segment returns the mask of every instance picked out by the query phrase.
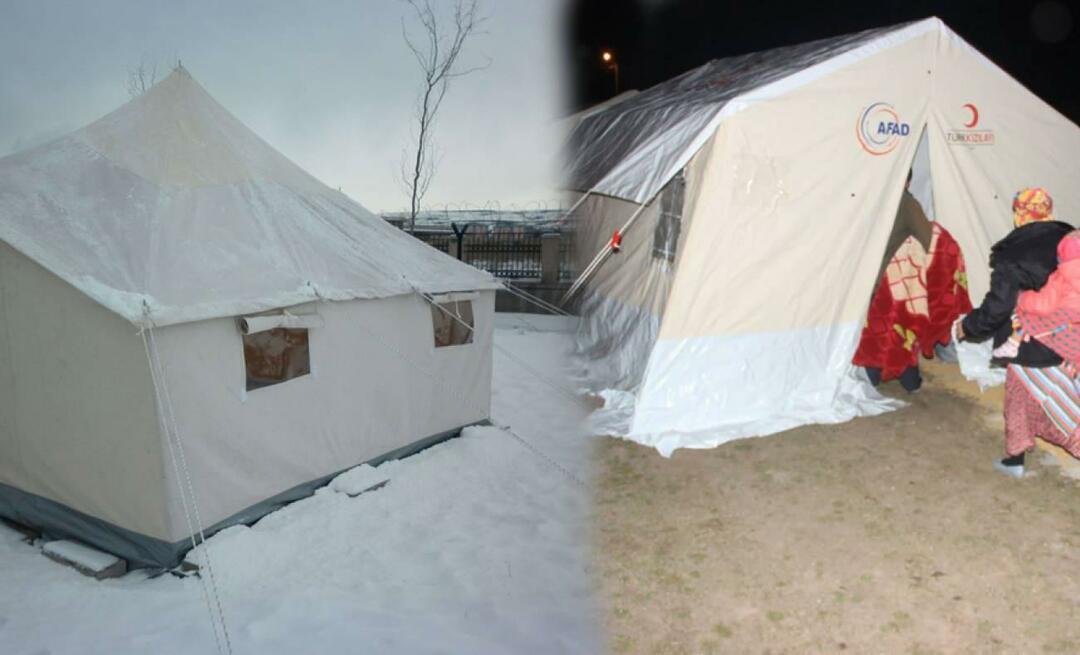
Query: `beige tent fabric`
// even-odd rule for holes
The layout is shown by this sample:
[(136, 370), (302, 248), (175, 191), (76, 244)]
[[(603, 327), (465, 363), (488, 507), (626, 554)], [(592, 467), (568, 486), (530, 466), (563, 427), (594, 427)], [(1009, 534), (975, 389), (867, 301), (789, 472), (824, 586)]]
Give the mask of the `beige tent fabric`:
[[(701, 191), (661, 332), (661, 339), (806, 328), (860, 320), (864, 314), (928, 106), (928, 68), (932, 65), (934, 34), (929, 34), (844, 68), (776, 100), (749, 108), (722, 123), (705, 175), (711, 183)], [(886, 98), (910, 130), (892, 152), (874, 157), (859, 147), (854, 129), (863, 108)], [(701, 220), (702, 215), (715, 216), (717, 220)]]
[[(955, 237), (966, 257), (972, 302), (977, 305), (989, 289), (989, 248), (1012, 229), (1011, 201), (1015, 192), (1025, 187), (1044, 186), (1054, 198), (1056, 217), (1075, 225), (1080, 221), (1080, 129), (963, 41), (946, 31), (937, 35), (937, 58), (934, 70), (930, 119), (930, 154), (938, 218)], [(974, 136), (993, 139), (991, 145), (963, 145), (960, 140)], [(969, 129), (973, 116), (969, 104), (978, 111), (978, 123)]]
[(143, 343), (136, 329), (9, 246), (0, 242), (0, 482), (63, 504), (91, 516), (155, 538), (172, 539), (167, 527), (165, 467), (150, 374)]

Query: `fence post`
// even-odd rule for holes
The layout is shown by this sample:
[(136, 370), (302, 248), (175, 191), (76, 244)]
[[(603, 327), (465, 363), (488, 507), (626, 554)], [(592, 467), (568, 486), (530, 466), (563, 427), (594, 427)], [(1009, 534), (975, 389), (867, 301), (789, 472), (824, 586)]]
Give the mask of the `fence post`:
[(456, 243), (451, 243), (450, 248), (450, 255), (462, 261), (464, 257), (464, 238), (470, 224), (464, 224), (460, 229), (456, 223), (451, 222), (451, 226), (456, 238)]
[(544, 285), (554, 285), (558, 284), (560, 271), (560, 247), (561, 235), (557, 233), (546, 233), (541, 236), (541, 283)]

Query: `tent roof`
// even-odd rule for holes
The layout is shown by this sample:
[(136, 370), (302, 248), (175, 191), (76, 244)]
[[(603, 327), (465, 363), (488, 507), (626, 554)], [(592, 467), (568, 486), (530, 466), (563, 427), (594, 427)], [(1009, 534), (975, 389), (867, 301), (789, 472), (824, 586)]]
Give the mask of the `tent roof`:
[(570, 189), (608, 195), (640, 203), (646, 203), (679, 171), (713, 134), (724, 117), (762, 100), (781, 95), (852, 62), (934, 30), (946, 29), (939, 19), (931, 19), (712, 61), (584, 118), (568, 138)]
[(166, 325), (270, 309), (318, 299), (340, 300), (394, 296), (420, 290), (430, 293), (497, 288), (498, 282), (489, 275), (455, 260), (386, 223), (343, 194), (325, 186), (267, 144), (219, 104), (181, 67), (152, 89), (90, 125), (43, 146), (0, 159), (0, 238), (117, 314), (138, 325)]

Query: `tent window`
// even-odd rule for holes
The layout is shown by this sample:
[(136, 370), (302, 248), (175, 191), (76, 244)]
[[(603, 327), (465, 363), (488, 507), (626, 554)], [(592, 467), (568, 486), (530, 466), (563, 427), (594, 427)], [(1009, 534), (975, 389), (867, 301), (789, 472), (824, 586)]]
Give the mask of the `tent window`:
[(653, 257), (673, 262), (676, 254), (681, 225), (685, 184), (684, 175), (681, 173), (670, 181), (666, 188), (662, 191), (660, 199), (660, 214), (654, 234)]
[(473, 343), (474, 319), (472, 301), (467, 300), (436, 303), (431, 305), (434, 335), (434, 343), (436, 348)]
[(242, 336), (246, 369), (246, 387), (248, 391), (284, 382), (299, 377), (310, 374), (309, 337), (307, 329), (275, 328)]

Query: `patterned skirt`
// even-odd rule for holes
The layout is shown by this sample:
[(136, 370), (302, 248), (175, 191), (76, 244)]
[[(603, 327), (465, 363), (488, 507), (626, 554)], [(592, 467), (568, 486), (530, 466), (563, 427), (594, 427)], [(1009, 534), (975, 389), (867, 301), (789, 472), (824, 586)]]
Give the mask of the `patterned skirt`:
[(1075, 380), (1066, 374), (1060, 367), (1032, 368), (1010, 365), (1007, 370), (1004, 408), (1006, 440), (1005, 446), (1006, 454), (1012, 456), (1025, 452), (1035, 446), (1035, 436), (1063, 448), (1073, 456), (1080, 457), (1080, 397)]

